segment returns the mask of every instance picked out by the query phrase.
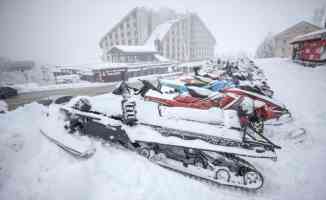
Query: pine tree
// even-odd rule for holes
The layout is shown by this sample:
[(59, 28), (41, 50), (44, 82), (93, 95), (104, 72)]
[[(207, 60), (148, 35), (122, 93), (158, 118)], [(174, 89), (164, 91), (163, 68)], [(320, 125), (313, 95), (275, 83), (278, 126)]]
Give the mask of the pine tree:
[(272, 33), (268, 33), (264, 40), (258, 47), (256, 51), (256, 57), (259, 58), (265, 58), (274, 57), (274, 41)]

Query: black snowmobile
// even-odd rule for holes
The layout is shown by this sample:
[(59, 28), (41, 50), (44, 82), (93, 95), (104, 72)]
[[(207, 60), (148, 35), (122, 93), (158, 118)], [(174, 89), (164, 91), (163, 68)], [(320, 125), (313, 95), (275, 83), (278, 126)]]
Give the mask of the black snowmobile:
[(107, 142), (117, 143), (136, 152), (163, 167), (185, 174), (200, 178), (210, 182), (252, 190), (256, 190), (262, 187), (264, 180), (262, 175), (252, 164), (240, 157), (266, 158), (276, 160), (276, 155), (275, 150), (280, 148), (265, 137), (258, 134), (251, 134), (246, 132), (246, 130), (224, 129), (219, 129), (213, 134), (195, 132), (152, 124), (144, 123), (137, 119), (136, 114), (136, 103), (130, 99), (131, 91), (135, 89), (130, 87), (123, 81), (113, 93), (123, 97), (121, 103), (122, 115), (109, 115), (96, 111), (92, 110), (92, 106), (88, 100), (84, 98), (80, 98), (71, 106), (64, 105), (60, 108), (66, 117), (66, 123), (65, 128), (71, 133), (75, 132), (97, 138)]

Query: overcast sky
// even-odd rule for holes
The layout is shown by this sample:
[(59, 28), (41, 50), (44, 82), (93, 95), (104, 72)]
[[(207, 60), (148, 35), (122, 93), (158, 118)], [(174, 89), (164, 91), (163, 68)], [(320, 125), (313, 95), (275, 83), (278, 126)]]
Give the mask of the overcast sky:
[(184, 12), (188, 11), (195, 12), (201, 17), (216, 38), (217, 42), (216, 53), (245, 50), (243, 51), (254, 52), (258, 45), (269, 32), (276, 33), (303, 20), (311, 21), (314, 9), (325, 5), (325, 0), (224, 0), (124, 0), (0, 0), (0, 55), (14, 59), (32, 59), (42, 63), (55, 64), (79, 64), (95, 62), (99, 62), (100, 51), (98, 45), (99, 39), (131, 9), (137, 6), (145, 6), (156, 9), (163, 7), (168, 7), (174, 9), (178, 12)]

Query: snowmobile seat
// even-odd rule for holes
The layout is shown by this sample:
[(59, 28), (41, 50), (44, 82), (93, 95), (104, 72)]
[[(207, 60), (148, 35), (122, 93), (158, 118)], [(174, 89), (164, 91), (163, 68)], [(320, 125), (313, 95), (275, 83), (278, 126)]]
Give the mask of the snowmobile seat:
[(199, 99), (192, 96), (178, 96), (174, 98), (176, 101), (184, 103), (195, 103), (199, 101)]
[(200, 93), (197, 91), (193, 89), (189, 88), (188, 89), (189, 93), (192, 97), (199, 98), (203, 99), (208, 98), (209, 95), (207, 94)]
[(192, 83), (187, 83), (184, 85), (189, 86), (193, 86), (202, 87), (208, 85), (206, 83), (198, 82), (190, 82)]
[(257, 86), (251, 87), (253, 86), (244, 85), (239, 86), (240, 89), (245, 90), (247, 91), (256, 93), (261, 95), (265, 95)]

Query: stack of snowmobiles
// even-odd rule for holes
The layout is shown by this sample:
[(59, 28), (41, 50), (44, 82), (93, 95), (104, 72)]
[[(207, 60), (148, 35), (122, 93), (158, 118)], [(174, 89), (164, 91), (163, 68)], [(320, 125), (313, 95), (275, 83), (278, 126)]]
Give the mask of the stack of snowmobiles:
[(215, 92), (220, 92), (228, 88), (237, 88), (269, 97), (271, 98), (274, 93), (265, 81), (258, 81), (254, 80), (250, 72), (246, 72), (246, 75), (243, 75), (244, 72), (237, 72), (225, 74), (225, 73), (219, 76), (215, 76), (208, 73), (199, 73), (200, 68), (196, 67), (194, 70), (195, 74), (192, 76), (188, 76), (180, 78), (179, 82), (174, 83), (170, 80), (167, 84), (163, 79), (161, 85), (166, 85), (170, 87), (173, 87), (180, 92), (187, 91), (188, 86), (196, 87), (200, 87), (211, 90)]
[[(249, 190), (256, 190), (262, 187), (264, 182), (262, 174), (250, 163), (243, 158), (247, 157), (276, 160), (276, 149), (282, 148), (258, 132), (251, 131), (248, 127), (240, 125), (239, 115), (233, 110), (229, 110), (225, 112), (226, 119), (228, 125), (221, 128), (217, 128), (210, 132), (201, 132), (166, 126), (164, 124), (150, 123), (138, 119), (136, 115), (136, 102), (132, 100), (133, 94), (133, 89), (135, 95), (139, 94), (144, 96), (148, 91), (148, 89), (156, 89), (152, 85), (146, 84), (140, 89), (136, 89), (129, 86), (124, 81), (112, 93), (122, 96), (121, 105), (122, 114), (116, 115), (111, 115), (94, 110), (90, 102), (87, 98), (83, 98), (75, 99), (68, 104), (60, 107), (60, 109), (64, 114), (66, 120), (65, 127), (70, 134), (76, 133), (89, 136), (93, 138), (99, 138), (106, 142), (116, 143), (138, 153), (153, 162), (163, 167), (183, 174), (193, 176), (211, 182), (224, 185), (237, 187)], [(50, 133), (45, 133), (48, 139), (49, 138), (66, 151), (76, 156), (78, 150), (69, 147), (69, 144), (65, 144), (65, 140), (60, 141), (52, 137)], [(87, 157), (95, 151), (88, 151), (85, 153), (78, 154)]]

